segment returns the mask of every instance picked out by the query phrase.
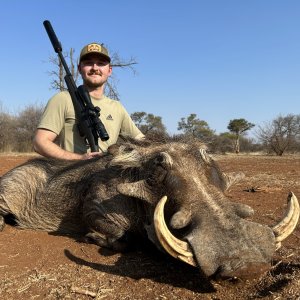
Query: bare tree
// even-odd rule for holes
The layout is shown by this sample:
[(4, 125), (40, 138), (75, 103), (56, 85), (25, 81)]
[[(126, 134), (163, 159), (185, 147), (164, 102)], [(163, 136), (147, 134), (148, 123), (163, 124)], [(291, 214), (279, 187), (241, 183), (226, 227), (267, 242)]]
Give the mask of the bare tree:
[[(67, 89), (64, 78), (66, 74), (62, 64), (58, 57), (59, 56), (50, 56), (49, 60), (54, 66), (54, 70), (48, 72), (52, 79), (50, 83), (52, 89), (56, 90), (63, 91)], [(74, 79), (75, 82), (77, 82), (79, 77), (79, 73), (77, 68), (75, 68), (74, 59), (74, 55), (75, 51), (72, 47), (69, 52), (64, 52), (64, 56), (69, 68), (71, 74)]]
[[(51, 89), (62, 91), (67, 89), (64, 78), (66, 74), (62, 64), (57, 56), (52, 56), (48, 59), (54, 66), (54, 70), (47, 73), (53, 78), (51, 82)], [(136, 59), (132, 57), (127, 60), (120, 57), (118, 53), (112, 53), (111, 58), (111, 66), (115, 68), (129, 69), (136, 75), (136, 71), (134, 67), (137, 63)], [(76, 84), (78, 84), (79, 76), (78, 68), (77, 67), (74, 56), (75, 51), (72, 47), (69, 52), (64, 52), (64, 56), (69, 68), (72, 75)], [(105, 87), (105, 94), (112, 99), (119, 100), (119, 94), (117, 88), (117, 83), (118, 81), (114, 73), (109, 79)]]
[(296, 143), (300, 136), (300, 115), (287, 114), (289, 115), (283, 116), (279, 115), (279, 116), (270, 122), (265, 123), (264, 126), (259, 126), (256, 135), (259, 141), (261, 142), (272, 151), (274, 151), (278, 156), (282, 156), (284, 152), (288, 150), (294, 143)]

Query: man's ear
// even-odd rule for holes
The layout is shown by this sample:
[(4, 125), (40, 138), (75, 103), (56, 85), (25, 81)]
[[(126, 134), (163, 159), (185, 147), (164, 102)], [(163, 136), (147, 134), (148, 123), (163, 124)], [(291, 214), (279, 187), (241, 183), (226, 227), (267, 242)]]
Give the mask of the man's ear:
[(81, 69), (80, 62), (77, 67), (78, 67), (78, 71), (81, 75)]
[(112, 66), (113, 65), (109, 64), (109, 77), (112, 73)]

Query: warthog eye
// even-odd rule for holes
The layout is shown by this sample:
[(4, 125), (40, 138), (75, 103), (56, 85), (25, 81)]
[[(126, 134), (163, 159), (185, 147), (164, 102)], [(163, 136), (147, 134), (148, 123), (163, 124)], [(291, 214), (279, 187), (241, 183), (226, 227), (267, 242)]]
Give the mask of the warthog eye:
[(154, 157), (153, 162), (155, 165), (163, 167), (164, 169), (168, 169), (172, 168), (173, 162), (173, 161), (170, 155), (166, 152), (162, 152), (155, 156), (155, 159)]
[(161, 155), (157, 156), (154, 160), (154, 163), (157, 164), (161, 164), (164, 160), (164, 159), (163, 155)]

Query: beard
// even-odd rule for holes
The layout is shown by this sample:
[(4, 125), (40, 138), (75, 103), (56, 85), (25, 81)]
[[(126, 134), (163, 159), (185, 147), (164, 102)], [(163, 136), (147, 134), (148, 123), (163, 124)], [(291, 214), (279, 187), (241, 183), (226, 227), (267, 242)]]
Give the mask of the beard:
[(98, 88), (104, 85), (106, 83), (104, 82), (95, 82), (87, 80), (84, 81), (84, 85), (85, 85), (90, 88)]
[(107, 80), (101, 80), (95, 81), (88, 78), (82, 81), (84, 82), (84, 83), (87, 87), (92, 88), (98, 88), (104, 85), (105, 84)]

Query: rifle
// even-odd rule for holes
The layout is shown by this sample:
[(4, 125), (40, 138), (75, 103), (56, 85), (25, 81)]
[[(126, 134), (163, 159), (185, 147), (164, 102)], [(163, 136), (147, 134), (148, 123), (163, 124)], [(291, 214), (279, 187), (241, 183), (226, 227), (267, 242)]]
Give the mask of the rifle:
[(55, 51), (58, 55), (61, 62), (65, 70), (66, 74), (64, 78), (73, 103), (74, 108), (76, 116), (79, 120), (78, 127), (80, 134), (90, 146), (92, 152), (99, 152), (98, 137), (103, 141), (109, 140), (109, 136), (106, 130), (104, 125), (99, 118), (100, 114), (100, 108), (92, 104), (88, 91), (84, 85), (77, 87), (68, 67), (64, 58), (62, 54), (62, 47), (60, 42), (59, 42), (50, 22), (51, 21), (45, 20), (43, 23), (53, 47)]

